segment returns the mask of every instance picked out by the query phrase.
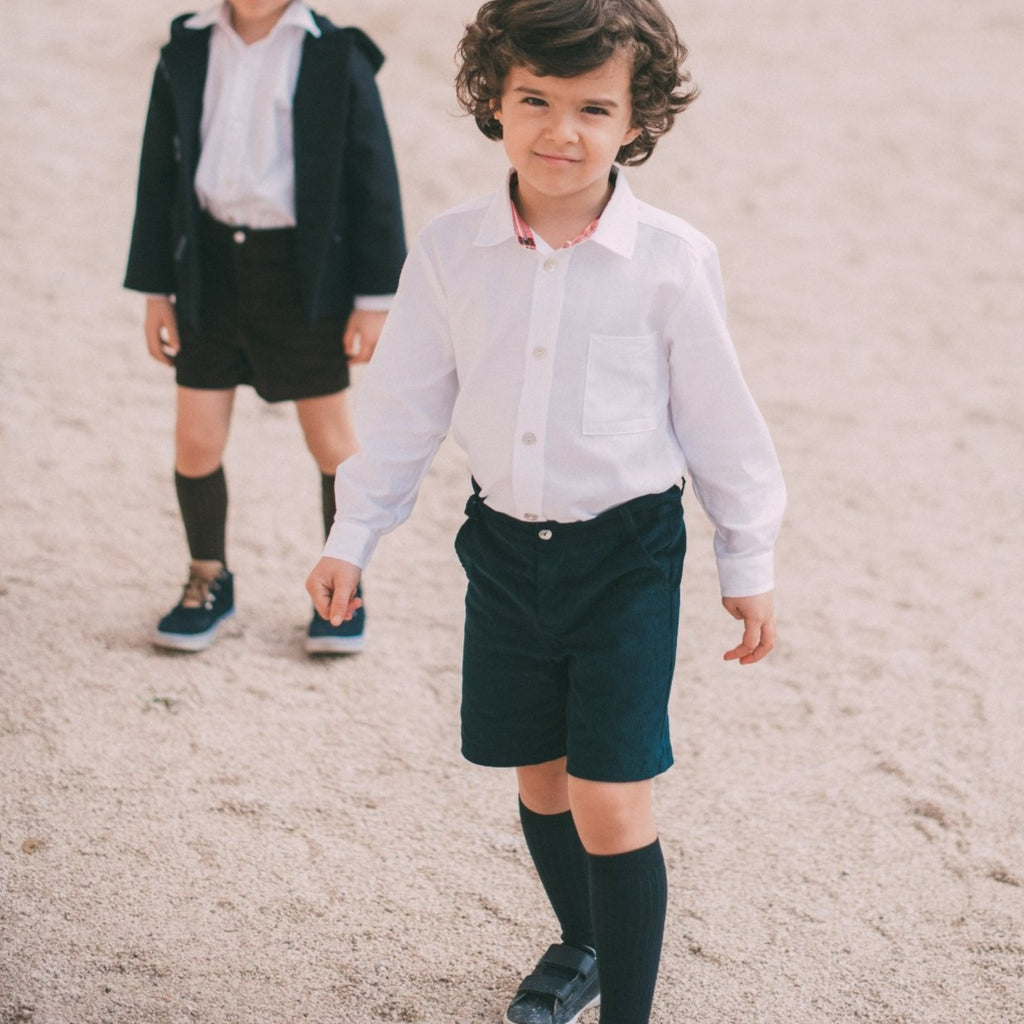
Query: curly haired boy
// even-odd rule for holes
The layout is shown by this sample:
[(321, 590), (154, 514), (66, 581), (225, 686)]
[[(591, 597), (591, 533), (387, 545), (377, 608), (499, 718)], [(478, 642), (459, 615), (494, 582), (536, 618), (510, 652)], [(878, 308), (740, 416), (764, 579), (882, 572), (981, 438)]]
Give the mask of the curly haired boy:
[(687, 53), (657, 0), (489, 0), (468, 27), (459, 47), (458, 97), (484, 134), (503, 143), (512, 168), (500, 190), (444, 214), (425, 229), (413, 248), (360, 399), (358, 422), (364, 449), (341, 467), (337, 477), (338, 518), (306, 586), (322, 616), (340, 623), (358, 606), (355, 588), (380, 536), (407, 518), (431, 459), (448, 430), (467, 454), (473, 486), (455, 548), (467, 575), (462, 704), (462, 752), (472, 763), (516, 769), (522, 832), (562, 933), (519, 987), (504, 1016), (508, 1024), (568, 1024), (600, 1002), (600, 1024), (647, 1024), (658, 971), (667, 901), (666, 871), (652, 808), (652, 779), (672, 765), (667, 707), (675, 660), (685, 534), (681, 497), (684, 472), (716, 529), (715, 548), (725, 609), (744, 624), (742, 638), (724, 657), (750, 665), (774, 648), (773, 548), (785, 504), (785, 487), (770, 435), (742, 377), (726, 325), (719, 264), (713, 245), (690, 225), (635, 198), (620, 165), (642, 163), (697, 93), (681, 65)]

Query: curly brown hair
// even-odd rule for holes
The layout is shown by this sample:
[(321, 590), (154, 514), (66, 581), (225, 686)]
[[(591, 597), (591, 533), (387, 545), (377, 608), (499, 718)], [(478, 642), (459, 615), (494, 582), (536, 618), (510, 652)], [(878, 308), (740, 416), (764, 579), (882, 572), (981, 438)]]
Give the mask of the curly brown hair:
[(593, 71), (621, 52), (632, 60), (632, 125), (642, 130), (635, 140), (619, 149), (617, 160), (624, 165), (641, 164), (649, 158), (658, 139), (671, 128), (677, 115), (696, 99), (699, 91), (682, 65), (688, 53), (673, 24), (657, 0), (487, 0), (467, 27), (456, 51), (459, 65), (455, 88), (459, 102), (487, 138), (502, 139), (502, 126), (494, 116), (508, 72), (515, 67), (525, 67), (538, 76), (573, 77)]

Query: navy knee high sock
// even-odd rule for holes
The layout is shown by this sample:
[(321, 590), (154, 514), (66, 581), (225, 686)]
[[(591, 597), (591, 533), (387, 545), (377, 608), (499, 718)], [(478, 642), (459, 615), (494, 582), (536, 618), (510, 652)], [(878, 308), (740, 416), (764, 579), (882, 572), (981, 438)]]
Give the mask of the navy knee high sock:
[(223, 466), (204, 477), (187, 477), (175, 471), (175, 487), (191, 558), (195, 560), (217, 560), (226, 564), (226, 548), (227, 488)]
[(333, 474), (321, 474), (322, 515), (323, 519), (325, 538), (329, 535), (336, 514), (335, 479)]
[(588, 859), (579, 837), (570, 811), (550, 816), (533, 812), (519, 801), (520, 820), (527, 846), (541, 881), (561, 928), (562, 942), (573, 946), (594, 948), (588, 863)]
[(667, 901), (667, 884), (664, 860), (659, 840), (650, 845), (624, 854), (605, 856), (589, 855), (592, 910), (601, 989), (600, 1024), (648, 1024), (660, 959)]

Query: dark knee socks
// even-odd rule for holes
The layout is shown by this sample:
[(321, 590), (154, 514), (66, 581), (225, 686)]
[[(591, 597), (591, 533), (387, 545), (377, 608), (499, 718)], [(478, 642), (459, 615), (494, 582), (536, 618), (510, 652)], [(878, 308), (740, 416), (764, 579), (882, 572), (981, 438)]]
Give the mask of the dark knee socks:
[[(195, 560), (218, 560), (226, 564), (226, 548), (227, 488), (223, 466), (207, 476), (194, 478), (175, 472), (176, 493), (184, 525), (191, 558)], [(329, 534), (336, 512), (334, 475), (321, 474), (322, 512), (325, 536)]]
[(329, 535), (336, 514), (335, 479), (333, 474), (321, 474), (322, 492), (322, 510), (325, 538)]
[(580, 841), (571, 813), (544, 815), (533, 812), (520, 801), (519, 806), (521, 824), (527, 846), (562, 931), (562, 941), (569, 945), (595, 948), (591, 915), (589, 874), (586, 853)]
[(600, 1024), (648, 1024), (660, 959), (667, 903), (667, 879), (660, 842), (656, 840), (651, 845), (622, 854), (607, 856), (588, 855), (593, 919), (602, 996)]
[(623, 854), (600, 856), (585, 853), (570, 812), (546, 816), (529, 810), (519, 801), (520, 818), (528, 849), (562, 931), (562, 942), (597, 950), (602, 995), (600, 1024), (646, 1024), (649, 1018), (659, 965), (667, 904), (667, 879), (660, 842)]
[(226, 545), (225, 541), (227, 510), (227, 489), (223, 466), (205, 477), (187, 477), (175, 471), (175, 482), (177, 497), (185, 529), (190, 555), (193, 560), (217, 560), (226, 564)]

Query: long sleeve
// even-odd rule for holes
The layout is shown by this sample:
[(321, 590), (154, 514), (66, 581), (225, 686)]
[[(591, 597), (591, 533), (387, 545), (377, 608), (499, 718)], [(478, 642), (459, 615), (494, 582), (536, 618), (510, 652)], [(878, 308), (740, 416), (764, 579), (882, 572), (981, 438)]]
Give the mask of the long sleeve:
[(172, 211), (178, 190), (179, 155), (175, 150), (176, 131), (174, 109), (166, 73), (160, 64), (154, 75), (142, 143), (135, 213), (126, 274), (124, 284), (126, 288), (147, 293), (170, 294), (175, 291), (175, 275), (173, 253)]
[(361, 385), (356, 414), (356, 428), (361, 450), (341, 465), (336, 478), (337, 516), (323, 553), (365, 567), (380, 537), (405, 521), (411, 513), (426, 472), (448, 430), (458, 389), (457, 371), (447, 326), (446, 295), (423, 247), (417, 244), (410, 253), (383, 333)]
[(715, 527), (714, 547), (723, 596), (750, 596), (773, 588), (773, 547), (780, 528), (786, 495), (777, 456), (764, 420), (744, 380), (725, 322), (725, 303), (717, 255), (709, 244), (705, 253), (695, 253), (692, 279), (671, 319), (671, 412), (674, 430), (683, 451), (694, 492)]

